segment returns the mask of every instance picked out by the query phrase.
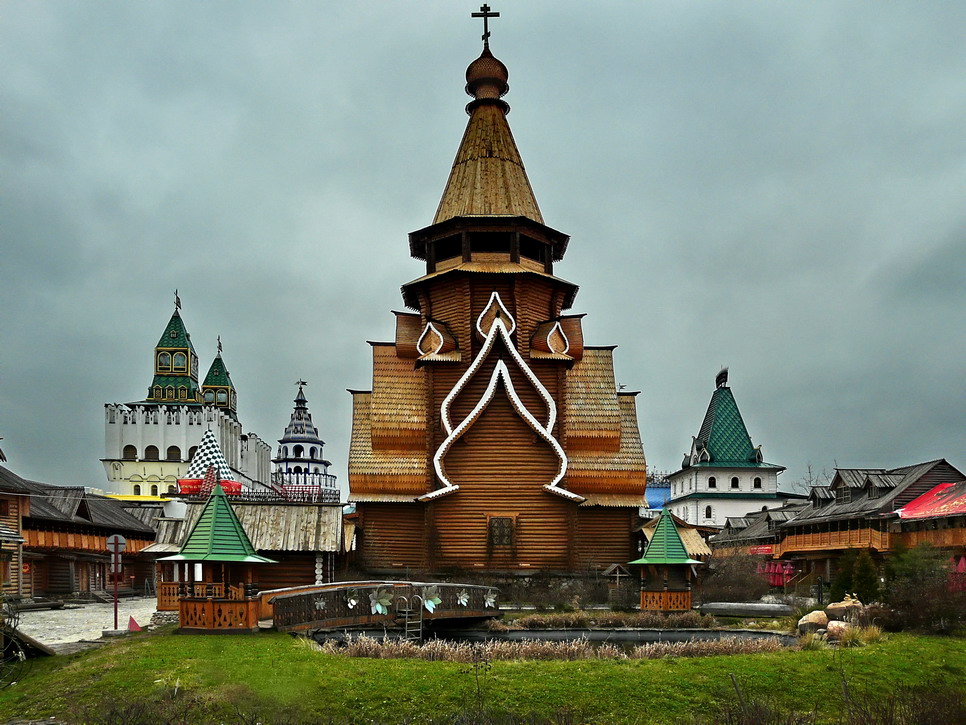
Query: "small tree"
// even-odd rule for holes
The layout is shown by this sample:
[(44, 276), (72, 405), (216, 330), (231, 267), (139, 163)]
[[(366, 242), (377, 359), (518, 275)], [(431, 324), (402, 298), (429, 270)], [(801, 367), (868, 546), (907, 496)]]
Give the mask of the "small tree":
[(834, 602), (841, 601), (847, 593), (853, 592), (853, 574), (857, 557), (857, 552), (853, 549), (847, 549), (839, 559), (837, 563), (837, 570), (832, 582), (830, 593), (830, 600)]
[(893, 611), (895, 621), (889, 623), (896, 628), (908, 628), (946, 634), (966, 625), (966, 591), (957, 591), (951, 586), (949, 565), (947, 555), (927, 544), (921, 544), (915, 548), (893, 553), (887, 569), (887, 580), (883, 598), (887, 606)]
[(879, 583), (877, 569), (868, 549), (862, 549), (855, 561), (852, 576), (852, 590), (861, 602), (868, 604), (879, 599)]
[(726, 555), (716, 553), (708, 562), (704, 575), (697, 590), (697, 594), (702, 602), (745, 602), (757, 600), (769, 592), (769, 585), (764, 575), (758, 571), (762, 558), (746, 554)]

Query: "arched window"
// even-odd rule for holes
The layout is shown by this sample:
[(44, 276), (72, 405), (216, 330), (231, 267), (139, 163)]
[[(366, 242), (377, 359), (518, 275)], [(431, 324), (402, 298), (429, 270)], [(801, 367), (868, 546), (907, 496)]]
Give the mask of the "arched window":
[(204, 398), (205, 402), (210, 404), (214, 402), (214, 391), (210, 390), (206, 390), (204, 394)]
[(297, 458), (303, 457), (304, 449), (302, 445), (295, 445), (293, 448), (293, 456)]
[(152, 496), (157, 496), (158, 494), (158, 487), (155, 483), (155, 485), (152, 485), (150, 490)]
[(222, 405), (227, 404), (227, 392), (224, 390), (218, 390), (216, 394), (216, 400), (217, 404)]
[(166, 352), (162, 352), (158, 354), (157, 362), (158, 370), (168, 372), (166, 371), (170, 371), (171, 365), (171, 355)]
[(188, 454), (188, 458), (189, 460), (193, 459), (197, 450), (197, 446), (193, 446), (189, 448)]
[(712, 517), (712, 507), (710, 506), (706, 506), (705, 509), (705, 518), (707, 519), (711, 519)]
[(173, 357), (173, 366), (176, 371), (185, 372), (187, 369), (187, 358), (185, 354), (181, 352), (177, 352)]
[(175, 394), (175, 390), (173, 386), (168, 386), (166, 389), (166, 396), (164, 397), (170, 398), (174, 398)]
[(122, 458), (125, 460), (136, 460), (137, 456), (137, 448), (133, 445), (127, 445), (123, 447)]
[(171, 461), (181, 461), (181, 452), (179, 446), (170, 446), (167, 450), (166, 460)]
[(159, 461), (159, 449), (154, 445), (146, 447), (144, 455), (144, 460), (153, 461)]
[(759, 477), (755, 477), (753, 483), (753, 487), (756, 489), (761, 489), (762, 487), (762, 479)]
[(292, 469), (294, 473), (302, 473), (302, 467), (300, 466), (296, 466)]
[(739, 487), (739, 478), (737, 477), (732, 477), (731, 480), (731, 488), (734, 489), (738, 489)]
[(310, 458), (314, 459), (315, 457), (316, 459), (317, 450), (315, 446), (310, 447)]
[(167, 493), (172, 494), (177, 493), (177, 486), (173, 485), (169, 485), (167, 491)]
[(712, 488), (716, 488), (716, 477), (712, 476), (708, 478), (708, 487), (714, 489)]
[(317, 474), (321, 472), (320, 471), (319, 467), (315, 467), (313, 472)]
[(288, 456), (288, 451), (287, 446), (283, 446), (282, 449), (282, 458), (287, 458)]
[(141, 494), (141, 487), (138, 483), (133, 486), (133, 495), (140, 496)]

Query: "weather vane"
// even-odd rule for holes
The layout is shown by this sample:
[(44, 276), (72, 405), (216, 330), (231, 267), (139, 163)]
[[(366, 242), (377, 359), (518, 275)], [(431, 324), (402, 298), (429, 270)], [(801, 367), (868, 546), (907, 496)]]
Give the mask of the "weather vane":
[(220, 336), (221, 335), (217, 336), (217, 350), (219, 354), (223, 352), (222, 342), (221, 341)]
[(175, 291), (175, 305), (176, 309), (181, 309), (181, 301), (178, 292), (177, 288)]
[(481, 12), (475, 12), (471, 14), (471, 17), (476, 18), (483, 18), (484, 26), (484, 31), (482, 38), (485, 48), (488, 48), (488, 40), (490, 36), (490, 32), (488, 29), (488, 19), (491, 18), (500, 17), (500, 12), (492, 12), (488, 4), (483, 4), (480, 9)]
[(307, 386), (307, 382), (301, 379), (300, 379), (295, 383), (298, 387), (302, 387)]

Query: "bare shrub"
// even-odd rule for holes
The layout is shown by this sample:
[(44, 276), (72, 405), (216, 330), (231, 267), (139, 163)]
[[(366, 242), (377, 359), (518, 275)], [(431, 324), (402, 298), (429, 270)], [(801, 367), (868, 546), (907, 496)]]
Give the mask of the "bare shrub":
[(753, 654), (782, 651), (784, 647), (779, 640), (772, 638), (762, 638), (750, 639), (734, 637), (715, 640), (692, 640), (684, 642), (662, 643), (661, 642), (644, 644), (634, 648), (629, 655), (631, 659), (657, 659), (665, 657), (698, 657), (743, 654)]
[(961, 688), (945, 683), (936, 683), (929, 687), (901, 687), (885, 696), (869, 693), (851, 694), (847, 685), (842, 689), (846, 692), (845, 715), (837, 721), (841, 725), (919, 725), (924, 724), (961, 725), (966, 724), (966, 697)]
[(763, 574), (758, 572), (760, 557), (738, 554), (727, 556), (717, 555), (708, 560), (705, 575), (695, 594), (703, 602), (736, 602), (755, 601), (767, 594), (770, 588)]
[(665, 615), (657, 612), (586, 612), (535, 614), (523, 616), (508, 624), (491, 626), (491, 631), (506, 631), (510, 629), (536, 630), (557, 629), (614, 628), (655, 628), (659, 629), (700, 628), (711, 628), (716, 626), (717, 622), (713, 616), (701, 614), (693, 610)]

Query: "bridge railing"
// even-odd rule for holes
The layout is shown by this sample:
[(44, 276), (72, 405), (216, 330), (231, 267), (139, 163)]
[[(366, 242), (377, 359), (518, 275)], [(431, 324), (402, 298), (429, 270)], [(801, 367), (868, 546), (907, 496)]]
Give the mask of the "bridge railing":
[(493, 587), (455, 583), (411, 582), (386, 581), (350, 583), (320, 590), (305, 592), (280, 593), (272, 598), (275, 626), (282, 630), (375, 625), (393, 625), (408, 615), (425, 619), (495, 616), (498, 612), (498, 590)]

